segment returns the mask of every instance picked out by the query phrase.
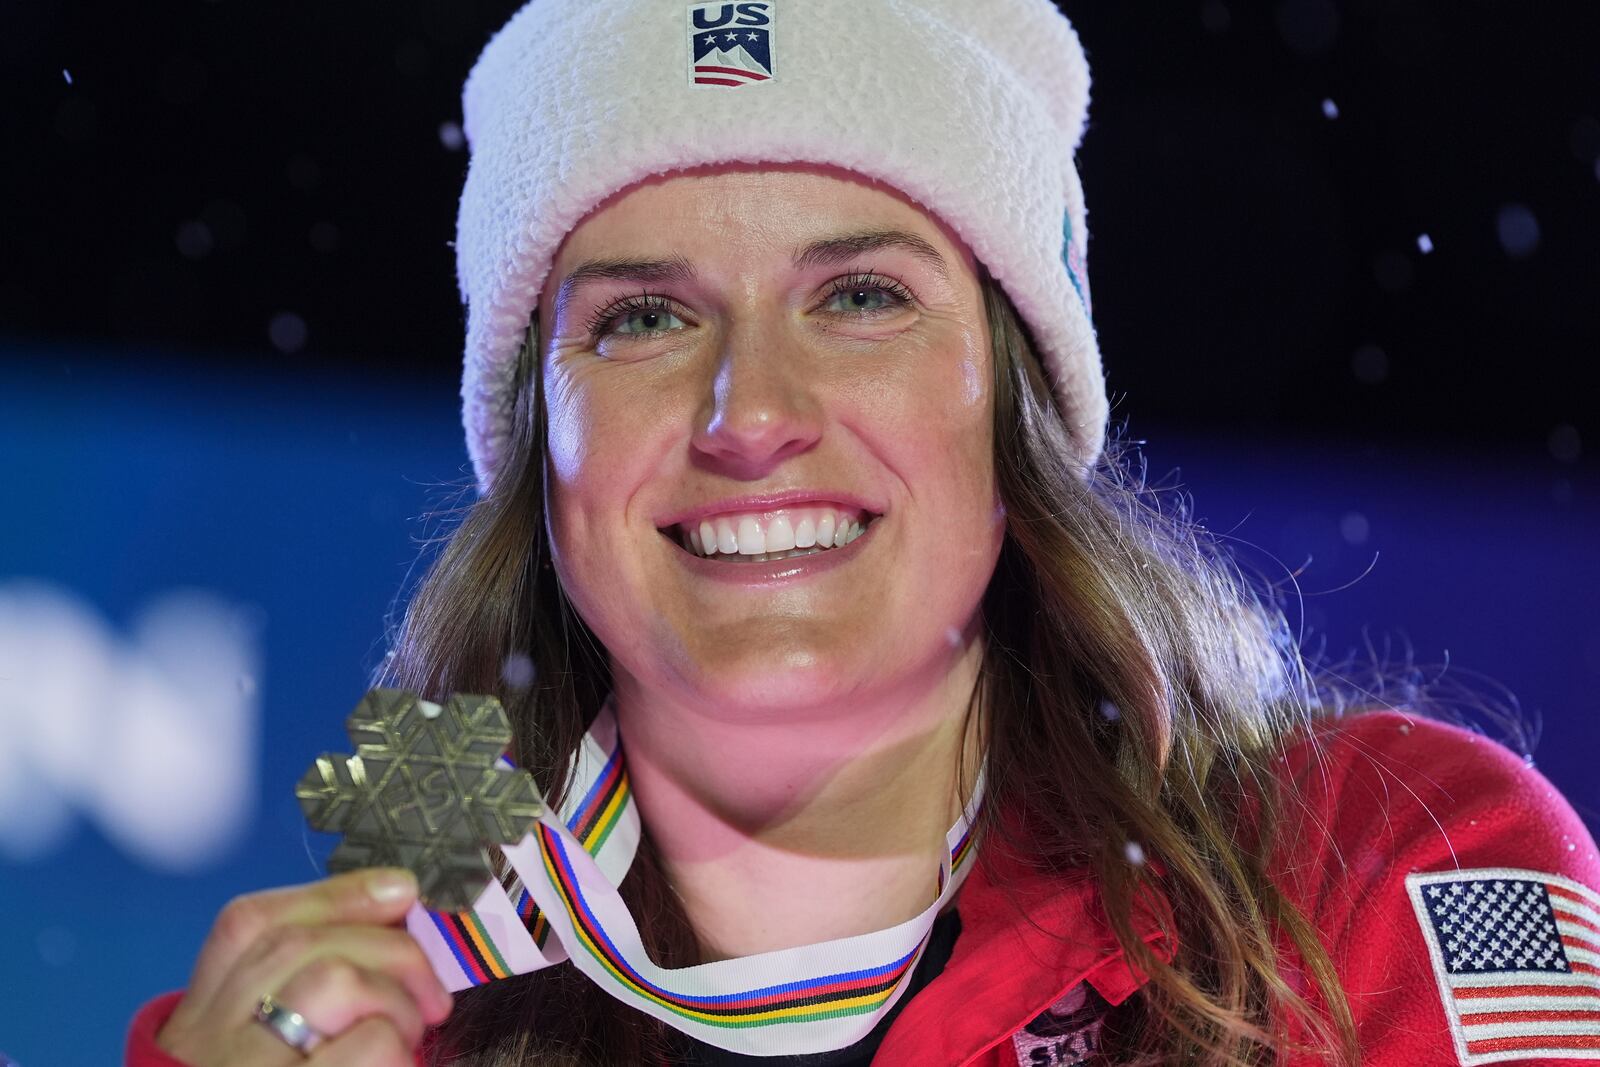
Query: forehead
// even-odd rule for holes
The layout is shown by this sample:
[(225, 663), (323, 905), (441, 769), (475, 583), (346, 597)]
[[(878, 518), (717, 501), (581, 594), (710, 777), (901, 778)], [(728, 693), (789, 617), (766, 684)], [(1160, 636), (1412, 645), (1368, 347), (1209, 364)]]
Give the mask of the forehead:
[(953, 263), (972, 260), (962, 241), (940, 221), (894, 187), (845, 169), (824, 164), (725, 164), (654, 176), (634, 184), (603, 201), (570, 231), (557, 251), (549, 281), (557, 282), (578, 263), (595, 257), (673, 254), (700, 261), (722, 257), (780, 256), (787, 261), (800, 246), (822, 237), (871, 229), (903, 231), (921, 238)]

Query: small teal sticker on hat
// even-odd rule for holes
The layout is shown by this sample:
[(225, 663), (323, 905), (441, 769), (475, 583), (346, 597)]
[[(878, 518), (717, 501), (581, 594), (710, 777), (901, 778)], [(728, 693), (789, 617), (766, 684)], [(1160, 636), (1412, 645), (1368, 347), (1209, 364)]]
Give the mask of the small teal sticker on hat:
[(1092, 320), (1092, 307), (1083, 250), (1076, 239), (1072, 225), (1070, 208), (1064, 213), (1063, 232), (1063, 243), (1061, 257), (1069, 278), (1083, 305), (1087, 316)]
[(690, 4), (687, 9), (689, 44), (689, 78), (692, 85), (716, 88), (736, 88), (771, 81), (775, 75), (773, 47), (774, 4), (769, 0), (750, 2), (715, 2)]

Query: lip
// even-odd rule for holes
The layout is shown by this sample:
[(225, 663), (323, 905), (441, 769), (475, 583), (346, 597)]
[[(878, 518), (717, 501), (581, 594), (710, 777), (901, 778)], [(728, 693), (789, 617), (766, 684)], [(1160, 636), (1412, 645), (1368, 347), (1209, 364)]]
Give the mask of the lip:
[(694, 520), (725, 513), (772, 511), (782, 507), (804, 504), (824, 505), (836, 504), (863, 510), (874, 518), (883, 515), (883, 506), (856, 493), (843, 490), (812, 488), (799, 488), (769, 493), (723, 498), (692, 506), (658, 517), (654, 520), (658, 529), (662, 530)]
[(831, 548), (811, 555), (759, 562), (720, 562), (721, 557), (701, 557), (688, 550), (669, 536), (662, 534), (675, 551), (675, 555), (692, 574), (712, 580), (745, 587), (768, 587), (785, 585), (818, 576), (848, 563), (855, 558), (874, 537), (882, 516), (866, 525), (859, 537), (841, 548)]

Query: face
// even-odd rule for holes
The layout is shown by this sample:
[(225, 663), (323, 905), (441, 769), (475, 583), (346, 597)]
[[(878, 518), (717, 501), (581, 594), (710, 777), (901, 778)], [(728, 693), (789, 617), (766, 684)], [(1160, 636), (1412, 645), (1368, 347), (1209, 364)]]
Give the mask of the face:
[(989, 338), (973, 256), (952, 232), (895, 191), (841, 169), (809, 166), (704, 168), (651, 179), (608, 200), (569, 232), (538, 302), (547, 422), (546, 512), (554, 567), (571, 603), (608, 650), (619, 683), (717, 717), (847, 714), (852, 702), (937, 684), (976, 637), (979, 604), (1004, 538), (993, 469)]

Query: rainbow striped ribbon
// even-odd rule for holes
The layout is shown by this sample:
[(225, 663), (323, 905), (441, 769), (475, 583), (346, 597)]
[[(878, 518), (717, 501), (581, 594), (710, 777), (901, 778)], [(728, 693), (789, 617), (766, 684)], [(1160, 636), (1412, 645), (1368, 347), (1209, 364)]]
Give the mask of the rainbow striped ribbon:
[(925, 947), (935, 919), (972, 869), (975, 847), (971, 828), (984, 792), (981, 771), (968, 805), (946, 835), (947, 849), (937, 873), (937, 900), (919, 915), (894, 927), (851, 937), (677, 969), (661, 968), (648, 959), (637, 926), (616, 889), (631, 862), (639, 842), (640, 820), (629, 790), (614, 711), (608, 698), (580, 748), (570, 803), (544, 815), (524, 839), (503, 849), (511, 868), (504, 881), (491, 881), (470, 912), (445, 914), (414, 906), (407, 922), (446, 987), (455, 990), (568, 960), (613, 996), (708, 1044), (754, 1056), (823, 1052), (844, 1047), (864, 1037), (898, 1000)]

